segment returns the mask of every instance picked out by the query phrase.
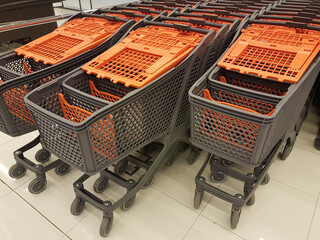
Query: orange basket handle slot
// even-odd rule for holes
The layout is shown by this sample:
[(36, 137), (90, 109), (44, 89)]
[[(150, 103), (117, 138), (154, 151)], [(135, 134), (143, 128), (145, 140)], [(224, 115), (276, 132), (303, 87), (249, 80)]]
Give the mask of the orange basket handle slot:
[(23, 62), (23, 66), (26, 73), (27, 74), (33, 73), (35, 71), (32, 71), (29, 67), (26, 62)]
[(97, 89), (93, 82), (94, 81), (89, 81), (90, 91), (91, 89), (91, 95), (97, 97), (102, 98), (109, 101), (114, 102), (115, 102), (121, 99), (121, 97), (105, 92), (102, 92)]
[[(81, 115), (81, 117), (84, 118), (89, 117), (92, 113), (86, 110), (79, 107), (70, 105), (66, 100), (63, 95), (64, 94), (58, 93), (58, 97), (60, 101), (61, 105), (64, 115), (65, 118), (71, 121), (78, 123), (82, 121), (84, 119), (80, 119), (80, 113)], [(74, 114), (74, 117), (71, 116), (71, 114)], [(77, 116), (78, 114), (79, 116)]]
[(268, 116), (272, 115), (275, 110), (274, 108), (270, 113), (266, 114), (263, 114), (253, 110), (239, 106), (229, 103), (218, 101), (217, 101), (212, 98), (210, 93), (209, 90), (205, 89), (203, 90), (204, 94), (204, 98), (208, 100), (222, 104), (236, 108), (247, 111), (258, 114), (260, 114)]

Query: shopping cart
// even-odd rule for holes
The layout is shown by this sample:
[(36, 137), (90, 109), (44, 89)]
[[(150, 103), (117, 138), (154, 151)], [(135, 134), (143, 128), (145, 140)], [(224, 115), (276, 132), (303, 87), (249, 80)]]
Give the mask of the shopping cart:
[(142, 8), (138, 7), (134, 7), (120, 6), (116, 6), (106, 9), (100, 9), (103, 10), (122, 11), (131, 12), (144, 15), (150, 15), (154, 18), (155, 18), (160, 15), (166, 15), (168, 14), (167, 11), (159, 11), (151, 9)]
[[(72, 17), (63, 25), (54, 32), (21, 47), (0, 57), (0, 78), (1, 82), (0, 87), (1, 96), (0, 101), (1, 120), (0, 129), (3, 132), (11, 136), (19, 136), (27, 133), (36, 130), (36, 124), (33, 119), (23, 100), (24, 96), (34, 89), (59, 77), (79, 67), (110, 47), (118, 41), (129, 29), (135, 23), (134, 20), (127, 20), (112, 16), (105, 16), (93, 14), (81, 13)], [(46, 162), (50, 159), (51, 153), (44, 148), (40, 149), (35, 156), (36, 159), (40, 164), (36, 164), (24, 157), (23, 153), (29, 150), (41, 142), (38, 136), (36, 139), (15, 151), (14, 156), (16, 163), (9, 170), (9, 175), (14, 178), (19, 178), (23, 177), (28, 169), (36, 174), (36, 178), (29, 184), (29, 191), (33, 193), (38, 193), (44, 190), (46, 186), (46, 178), (45, 173), (51, 169), (55, 168), (57, 174), (63, 175), (70, 171), (70, 166), (58, 160), (44, 166), (41, 164)]]
[[(206, 49), (210, 47), (213, 41), (217, 41), (215, 32), (195, 28), (187, 26), (144, 21), (144, 25), (132, 33), (112, 48), (87, 64), (80, 70), (66, 80), (61, 78), (56, 81), (40, 87), (28, 94), (25, 100), (35, 119), (45, 147), (62, 160), (86, 173), (74, 183), (76, 197), (71, 207), (72, 214), (79, 215), (82, 211), (86, 201), (103, 211), (103, 219), (100, 226), (100, 234), (105, 237), (111, 229), (113, 218), (113, 211), (120, 206), (123, 210), (127, 210), (133, 205), (137, 191), (143, 187), (150, 184), (154, 174), (166, 161), (165, 157), (176, 142), (185, 137), (178, 134), (177, 126), (180, 111), (187, 102), (183, 101), (188, 86), (200, 76), (199, 70), (204, 63), (201, 59), (207, 54)], [(136, 182), (131, 179), (127, 180), (108, 170), (109, 166), (130, 156), (130, 154), (160, 137), (165, 137), (165, 143), (163, 149), (154, 161), (146, 163), (146, 173)], [(83, 188), (83, 182), (100, 171), (100, 176), (94, 186), (96, 193), (105, 190), (109, 180), (118, 184), (126, 189), (127, 193), (116, 202), (104, 201)], [(100, 108), (99, 102), (103, 102), (104, 106)], [(99, 99), (93, 96), (99, 96), (104, 99)]]
[[(191, 5), (192, 7), (196, 7), (198, 5), (204, 4), (208, 1), (204, 0), (199, 1), (195, 0), (173, 0), (169, 2), (172, 2), (180, 4)], [(152, 2), (162, 2), (162, 0), (152, 0)]]
[[(195, 146), (205, 150), (209, 153), (206, 161), (196, 177), (196, 187), (194, 203), (195, 208), (200, 207), (204, 190), (232, 204), (231, 217), (231, 228), (236, 228), (243, 205), (254, 205), (254, 192), (260, 184), (265, 184), (270, 180), (267, 172), (277, 155), (281, 151), (281, 159), (286, 159), (292, 150), (297, 135), (296, 126), (300, 119), (301, 113), (319, 72), (320, 60), (319, 52), (320, 28), (300, 23), (288, 23), (254, 20), (250, 20), (250, 22), (238, 39), (220, 59), (217, 65), (213, 67), (211, 72), (200, 78), (189, 91), (191, 110), (191, 141)], [(207, 183), (202, 173), (209, 162), (211, 171), (210, 179), (215, 182), (223, 182), (228, 175), (244, 182), (243, 194), (232, 195), (218, 189)], [(229, 168), (235, 163), (254, 170), (246, 175)], [(307, 54), (301, 57), (301, 53), (305, 50)], [(292, 63), (297, 63), (293, 68)], [(308, 41), (312, 44), (304, 44)]]
[(180, 8), (171, 6), (168, 6), (156, 4), (152, 2), (148, 3), (150, 4), (142, 3), (139, 2), (139, 3), (133, 2), (135, 3), (130, 3), (124, 6), (126, 7), (130, 7), (146, 9), (154, 10), (159, 11), (165, 11), (169, 14), (175, 11), (180, 11)]
[[(252, 16), (250, 17), (253, 17), (258, 14), (260, 10), (251, 10), (242, 8), (235, 6), (214, 6), (214, 3), (210, 3), (210, 5), (198, 5), (195, 9), (203, 10), (218, 11), (225, 11), (231, 13), (244, 14), (248, 14)], [(262, 8), (261, 10), (263, 10)]]

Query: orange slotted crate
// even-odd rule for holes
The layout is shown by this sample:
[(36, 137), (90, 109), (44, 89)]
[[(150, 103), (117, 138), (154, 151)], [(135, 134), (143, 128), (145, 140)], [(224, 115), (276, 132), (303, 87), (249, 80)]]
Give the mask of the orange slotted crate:
[(158, 16), (160, 14), (153, 13), (149, 13), (141, 10), (140, 11), (138, 7), (137, 10), (125, 9), (123, 9), (123, 11), (135, 13), (146, 15), (150, 15), (154, 18)]
[(249, 74), (258, 75), (259, 77), (273, 79), (282, 82), (297, 83), (303, 74), (320, 50), (320, 32), (308, 30), (290, 28), (282, 26), (254, 24), (244, 31), (238, 39), (221, 59), (217, 66), (232, 70), (238, 71), (243, 74)]
[(104, 78), (109, 80), (114, 83), (122, 83), (127, 87), (131, 86), (139, 89), (177, 65), (186, 58), (200, 42), (205, 35), (194, 32), (186, 32), (167, 27), (149, 26), (131, 32), (129, 36), (124, 39), (119, 43), (101, 55), (97, 57), (81, 68), (88, 73), (97, 75), (97, 78)]
[(115, 22), (101, 18), (89, 17), (85, 19), (83, 18), (71, 20), (64, 25), (58, 28), (53, 32), (35, 40), (15, 50), (18, 55), (24, 55), (25, 58), (32, 58), (36, 61), (40, 61), (46, 64), (54, 65), (64, 61), (88, 50), (98, 45), (107, 39), (119, 29), (119, 27), (125, 22)]

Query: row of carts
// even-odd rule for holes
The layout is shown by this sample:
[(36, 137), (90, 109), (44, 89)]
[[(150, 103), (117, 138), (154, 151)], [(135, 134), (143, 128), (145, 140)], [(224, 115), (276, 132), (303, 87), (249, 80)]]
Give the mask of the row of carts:
[[(280, 159), (286, 159), (291, 151), (318, 85), (320, 37), (320, 1), (312, 0), (249, 1), (227, 0), (208, 1), (174, 0), (170, 1), (141, 1), (74, 15), (53, 32), (0, 56), (0, 131), (11, 136), (19, 136), (35, 130), (40, 133), (37, 138), (14, 152), (15, 164), (9, 169), (9, 175), (16, 179), (24, 176), (28, 169), (37, 176), (29, 183), (29, 192), (36, 194), (46, 189), (46, 172), (53, 169), (59, 175), (66, 175), (72, 167), (84, 173), (74, 184), (75, 198), (71, 205), (71, 214), (80, 215), (87, 202), (103, 212), (99, 235), (107, 236), (111, 230), (114, 211), (118, 208), (128, 210), (133, 206), (137, 192), (153, 184), (154, 176), (164, 164), (171, 167), (178, 152), (191, 148), (187, 163), (192, 164), (203, 150), (207, 152), (207, 157), (195, 179), (196, 185), (194, 207), (199, 208), (205, 191), (231, 203), (231, 228), (237, 227), (243, 205), (254, 205), (254, 192), (260, 184), (267, 184), (269, 180), (268, 170), (280, 152)], [(244, 181), (243, 192), (232, 195), (213, 186), (210, 182), (223, 182), (229, 176)], [(99, 198), (97, 194), (107, 191), (110, 181), (125, 189), (126, 193), (115, 202)], [(100, 175), (93, 185), (94, 193), (85, 189), (84, 182), (96, 173)], [(39, 144), (43, 147), (35, 155), (35, 161), (25, 157), (24, 153)], [(203, 172), (208, 165), (211, 173), (208, 182)], [(251, 171), (245, 174), (237, 169), (238, 165), (246, 167)], [(144, 173), (134, 180), (132, 176), (141, 169)], [(52, 154), (60, 158), (55, 161), (49, 161)]]

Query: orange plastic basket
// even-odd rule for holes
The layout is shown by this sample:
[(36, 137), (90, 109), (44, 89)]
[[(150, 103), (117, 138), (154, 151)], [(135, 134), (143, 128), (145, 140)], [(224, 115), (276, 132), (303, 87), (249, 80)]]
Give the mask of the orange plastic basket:
[[(238, 71), (243, 74), (249, 74), (258, 75), (259, 77), (273, 79), (282, 82), (297, 83), (318, 53), (320, 49), (319, 40), (320, 42), (320, 32), (312, 31), (308, 30), (291, 28), (282, 26), (254, 24), (247, 29), (242, 34), (221, 59), (217, 66), (232, 70)], [(309, 34), (311, 32), (318, 34)]]
[(183, 61), (201, 41), (205, 35), (200, 33), (183, 31), (177, 30), (173, 28), (156, 26), (149, 26), (131, 32), (129, 36), (124, 39), (119, 43), (104, 53), (94, 59), (81, 68), (88, 73), (97, 75), (97, 78), (105, 78), (114, 83), (122, 83), (127, 87), (141, 88), (142, 87), (163, 74)]
[(120, 26), (124, 24), (124, 22), (116, 22), (101, 18), (91, 17), (86, 18), (73, 19), (57, 29), (53, 32), (35, 40), (15, 50), (18, 55), (23, 55), (27, 58), (32, 58), (36, 61), (40, 61), (44, 63), (53, 65), (57, 64), (95, 47), (107, 39), (118, 30)]

